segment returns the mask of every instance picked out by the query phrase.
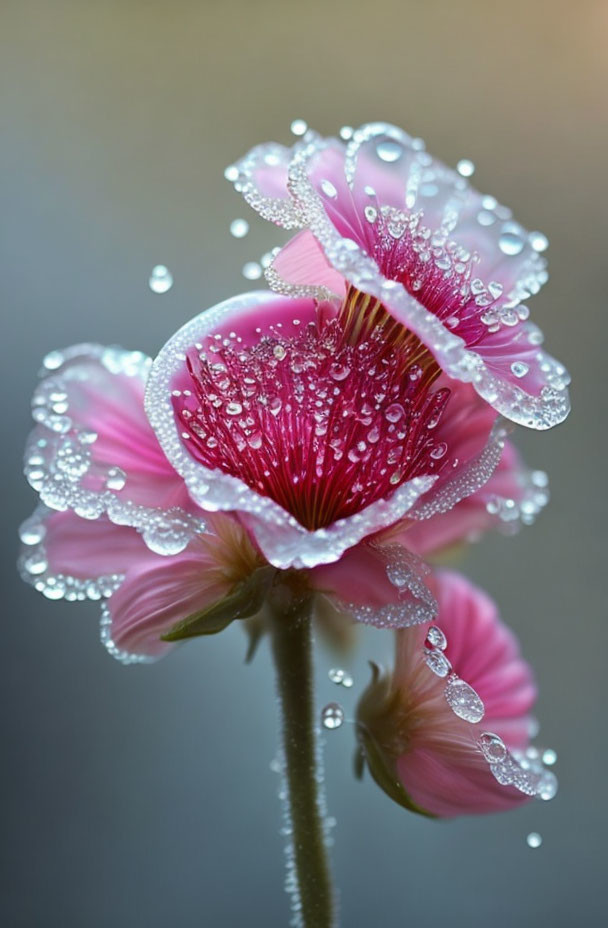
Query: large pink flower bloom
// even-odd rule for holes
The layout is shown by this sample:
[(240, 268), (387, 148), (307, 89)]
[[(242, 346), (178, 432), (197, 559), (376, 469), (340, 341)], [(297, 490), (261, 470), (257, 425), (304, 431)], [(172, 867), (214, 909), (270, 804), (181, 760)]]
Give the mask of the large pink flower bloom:
[(474, 167), (466, 160), (455, 172), (426, 153), (423, 142), (386, 123), (371, 123), (353, 132), (348, 144), (310, 132), (291, 149), (273, 143), (257, 146), (226, 174), (261, 215), (288, 229), (303, 229), (278, 254), (266, 274), (272, 287), (288, 294), (342, 295), (349, 285), (378, 299), (392, 314), (430, 348), (441, 367), (450, 377), (472, 383), (477, 393), (509, 419), (537, 429), (546, 429), (562, 421), (569, 411), (566, 370), (540, 348), (542, 333), (528, 319), (529, 311), (522, 301), (538, 290), (548, 277), (541, 253), (548, 243), (540, 232), (527, 233), (493, 197), (481, 195), (465, 181)]
[(439, 606), (438, 626), (424, 626), (396, 633), (395, 667), (391, 676), (378, 673), (361, 699), (358, 709), (358, 726), (361, 748), (376, 781), (399, 803), (418, 812), (442, 817), (507, 810), (536, 795), (547, 800), (555, 794), (557, 783), (554, 775), (543, 767), (537, 750), (530, 747), (531, 711), (537, 693), (529, 665), (521, 657), (515, 637), (500, 620), (493, 601), (457, 573), (439, 572), (436, 577)]
[(105, 598), (103, 636), (110, 650), (126, 660), (159, 656), (169, 645), (161, 639), (174, 625), (225, 598), (262, 566), (307, 568), (310, 585), (360, 621), (393, 628), (431, 619), (438, 607), (425, 582), (426, 569), (413, 552), (428, 545), (388, 542), (378, 534), (389, 526), (431, 525), (490, 479), (505, 444), (493, 412), (469, 387), (447, 379), (412, 337), (403, 341), (379, 311), (354, 330), (352, 307), (257, 292), (233, 299), (200, 315), (171, 338), (154, 364), (140, 353), (83, 345), (49, 355), (32, 405), (36, 425), (26, 449), (26, 472), (43, 505), (22, 528), (24, 576), (49, 598)]

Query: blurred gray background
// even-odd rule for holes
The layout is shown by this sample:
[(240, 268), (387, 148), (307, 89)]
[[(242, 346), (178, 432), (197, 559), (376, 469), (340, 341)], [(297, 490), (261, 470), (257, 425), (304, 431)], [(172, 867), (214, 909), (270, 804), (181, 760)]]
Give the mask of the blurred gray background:
[[(48, 602), (19, 581), (14, 568), (17, 524), (33, 509), (34, 496), (21, 476), (22, 447), (29, 428), (29, 400), (41, 356), (53, 348), (88, 339), (156, 352), (183, 320), (246, 286), (239, 269), (281, 238), (262, 223), (239, 242), (227, 233), (231, 218), (251, 215), (222, 177), (223, 168), (253, 144), (270, 138), (288, 142), (290, 120), (300, 116), (325, 134), (370, 119), (388, 119), (425, 138), (429, 149), (452, 164), (465, 155), (477, 163), (476, 184), (512, 207), (522, 223), (549, 235), (551, 281), (532, 302), (534, 317), (547, 332), (549, 349), (573, 371), (573, 413), (567, 424), (548, 434), (519, 435), (528, 461), (551, 472), (553, 501), (538, 523), (514, 541), (494, 536), (471, 553), (465, 569), (495, 596), (518, 633), (540, 680), (541, 741), (558, 750), (561, 791), (553, 803), (533, 803), (517, 813), (438, 825), (395, 808), (368, 780), (357, 784), (351, 776), (352, 724), (327, 735), (327, 789), (330, 811), (338, 820), (334, 858), (345, 928), (388, 924), (430, 926), (592, 926), (603, 924), (606, 811), (605, 671), (606, 663), (606, 308), (608, 3), (517, 0), (502, 4), (471, 0), (249, 2), (98, 0), (0, 0), (0, 277), (2, 325), (2, 684), (3, 925), (73, 928), (212, 928), (286, 925), (276, 776), (268, 768), (276, 746), (273, 673), (264, 645), (252, 667), (243, 666), (245, 643), (239, 628), (183, 648), (152, 668), (122, 668), (98, 645), (97, 606)], [(351, 665), (358, 687), (367, 683), (366, 657), (389, 657), (390, 637), (369, 631)], [(338, 691), (326, 677), (329, 658), (319, 657), (318, 702), (341, 697), (351, 717), (356, 692)], [(161, 297), (146, 286), (156, 263), (169, 265), (176, 285)], [(538, 851), (527, 848), (524, 836), (534, 829), (545, 839)]]

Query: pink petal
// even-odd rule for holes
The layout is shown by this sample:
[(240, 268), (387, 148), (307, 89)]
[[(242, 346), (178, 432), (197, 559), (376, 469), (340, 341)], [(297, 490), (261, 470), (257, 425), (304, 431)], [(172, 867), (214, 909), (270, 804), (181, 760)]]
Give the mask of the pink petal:
[(309, 230), (304, 230), (296, 235), (281, 249), (271, 265), (273, 271), (281, 280), (292, 286), (310, 288), (315, 292), (322, 288), (339, 295), (345, 292), (345, 282), (343, 277), (334, 270), (317, 241)]

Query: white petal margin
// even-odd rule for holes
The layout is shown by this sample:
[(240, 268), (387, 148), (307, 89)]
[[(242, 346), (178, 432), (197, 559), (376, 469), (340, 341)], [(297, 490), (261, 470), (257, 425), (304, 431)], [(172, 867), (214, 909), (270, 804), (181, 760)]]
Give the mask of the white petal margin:
[(307, 568), (337, 561), (343, 553), (368, 535), (395, 522), (406, 515), (420, 497), (431, 488), (437, 478), (433, 476), (418, 477), (401, 485), (389, 498), (376, 501), (358, 513), (318, 530), (309, 531), (276, 502), (255, 492), (241, 480), (216, 469), (207, 468), (195, 460), (185, 448), (174, 413), (171, 396), (172, 382), (184, 366), (187, 350), (242, 313), (254, 313), (275, 301), (284, 302), (284, 297), (260, 290), (235, 297), (203, 312), (181, 328), (165, 345), (152, 365), (147, 384), (145, 403), (148, 416), (167, 458), (184, 480), (192, 497), (201, 508), (210, 511), (235, 511), (253, 535), (269, 562), (278, 569)]
[[(352, 285), (374, 296), (427, 344), (446, 373), (453, 378), (472, 383), (479, 395), (507, 418), (519, 424), (539, 430), (549, 429), (565, 419), (570, 409), (567, 387), (569, 379), (564, 367), (539, 347), (543, 337), (537, 327), (522, 320), (528, 311), (524, 306), (520, 317), (514, 312), (521, 300), (538, 291), (547, 278), (545, 261), (536, 251), (546, 243), (540, 233), (528, 233), (511, 219), (510, 211), (470, 187), (462, 177), (425, 153), (422, 141), (387, 123), (373, 123), (356, 130), (345, 154), (344, 168), (347, 181), (356, 194), (358, 160), (365, 146), (377, 145), (383, 140), (398, 144), (404, 154), (397, 160), (403, 170), (402, 203), (386, 206), (396, 224), (412, 221), (412, 209), (422, 210), (444, 260), (454, 263), (449, 254), (460, 247), (459, 261), (464, 250), (478, 250), (481, 262), (479, 272), (488, 278), (480, 283), (479, 299), (488, 299), (487, 286), (495, 278), (506, 281), (502, 296), (495, 305), (510, 339), (511, 325), (517, 325), (517, 348), (506, 359), (494, 358), (491, 345), (474, 352), (398, 283), (385, 277), (374, 260), (352, 239), (341, 236), (329, 218), (323, 198), (310, 179), (312, 161), (339, 143), (334, 139), (323, 139), (312, 133), (291, 149), (287, 186), (294, 202), (292, 216), (298, 218), (286, 228), (309, 227), (321, 246), (328, 262)], [(273, 146), (259, 146), (239, 163), (238, 189), (244, 191), (249, 203), (268, 219), (285, 226), (278, 211), (258, 209), (259, 194), (254, 167), (262, 163), (266, 149), (272, 157)], [(283, 293), (314, 293), (314, 280), (293, 283), (280, 277), (280, 260), (268, 269), (269, 284)], [(508, 255), (499, 249), (500, 238), (506, 235), (523, 244), (517, 254)], [(511, 365), (521, 358), (526, 372), (516, 384)], [(287, 156), (283, 150), (281, 157), (283, 167)], [(288, 210), (282, 199), (281, 211)]]
[[(107, 460), (95, 450), (98, 438), (105, 439), (104, 416), (93, 401), (84, 401), (84, 391), (98, 389), (100, 405), (114, 377), (138, 380), (141, 393), (152, 361), (141, 353), (91, 344), (81, 344), (59, 351), (54, 351), (45, 357), (41, 381), (34, 394), (32, 405), (33, 418), (37, 424), (27, 440), (24, 465), (26, 477), (45, 505), (57, 511), (71, 510), (84, 519), (95, 519), (105, 513), (114, 524), (130, 526), (139, 531), (150, 550), (158, 554), (173, 555), (184, 549), (192, 537), (205, 529), (204, 520), (195, 512), (191, 512), (179, 505), (156, 506), (147, 504), (151, 495), (146, 486), (146, 475), (133, 474), (137, 490), (132, 498), (129, 473), (120, 467), (117, 461)], [(170, 497), (188, 498), (167, 462), (165, 480), (161, 474), (159, 486)], [(142, 407), (143, 434), (147, 441), (155, 441), (152, 431), (146, 436), (147, 425)], [(132, 456), (136, 457), (138, 440), (134, 429), (142, 424), (139, 420), (134, 428)], [(99, 431), (93, 430), (89, 422), (98, 410)], [(107, 430), (112, 432), (114, 423), (110, 423)], [(135, 402), (132, 408), (139, 412)]]

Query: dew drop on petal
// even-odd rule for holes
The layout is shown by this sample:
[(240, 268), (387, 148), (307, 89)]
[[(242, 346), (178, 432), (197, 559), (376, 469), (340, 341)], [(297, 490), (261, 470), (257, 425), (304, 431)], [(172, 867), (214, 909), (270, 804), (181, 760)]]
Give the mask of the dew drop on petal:
[(529, 366), (525, 362), (519, 361), (514, 361), (511, 365), (511, 373), (518, 378), (523, 378), (527, 374), (529, 370)]
[(435, 625), (431, 625), (428, 630), (427, 634), (426, 641), (430, 647), (438, 648), (442, 650), (445, 650), (447, 646), (447, 639), (442, 629)]
[(501, 763), (507, 756), (507, 747), (499, 736), (490, 732), (483, 732), (479, 738), (478, 743), (481, 750), (486, 760), (490, 763)]
[(386, 139), (379, 142), (376, 146), (376, 152), (379, 158), (387, 163), (391, 163), (395, 162), (401, 158), (403, 154), (403, 148), (401, 144), (393, 140)]
[(521, 253), (524, 247), (524, 242), (521, 236), (517, 233), (513, 231), (503, 231), (499, 238), (499, 248), (506, 256), (515, 256)]
[(234, 401), (227, 404), (225, 408), (227, 415), (234, 416), (240, 415), (242, 411), (242, 405), (239, 403)]
[(442, 678), (446, 677), (451, 671), (451, 664), (441, 650), (431, 649), (425, 649), (424, 654), (424, 658), (430, 670), (439, 677)]
[(353, 134), (354, 129), (350, 126), (343, 126), (339, 132), (340, 137), (344, 140), (350, 140)]
[(224, 176), (228, 181), (233, 182), (237, 180), (239, 176), (238, 168), (234, 165), (229, 165), (224, 171)]
[(323, 727), (330, 730), (337, 729), (343, 724), (344, 718), (344, 710), (338, 703), (332, 702), (324, 706), (321, 712), (321, 719)]
[(249, 233), (249, 224), (246, 219), (238, 218), (231, 222), (230, 227), (230, 234), (236, 238), (243, 238)]
[(337, 189), (331, 181), (325, 179), (321, 181), (321, 189), (324, 194), (328, 197), (333, 199), (337, 197)]
[(531, 848), (535, 849), (541, 846), (542, 842), (542, 836), (536, 832), (532, 832), (527, 835), (526, 840), (527, 845)]
[(149, 287), (154, 293), (163, 294), (170, 290), (173, 285), (173, 277), (168, 268), (164, 265), (155, 265), (152, 270), (149, 279)]
[(250, 261), (245, 264), (242, 269), (242, 274), (246, 279), (251, 280), (255, 280), (259, 279), (262, 275), (262, 268), (259, 263), (254, 261)]
[(548, 248), (549, 242), (547, 238), (543, 233), (536, 231), (529, 233), (529, 242), (534, 251), (539, 252), (544, 252)]
[(452, 710), (457, 716), (470, 723), (477, 723), (482, 719), (485, 711), (483, 703), (479, 696), (470, 685), (454, 674), (448, 679), (445, 690), (445, 697)]
[(105, 487), (110, 490), (115, 491), (119, 491), (123, 489), (126, 483), (127, 475), (120, 467), (110, 467), (107, 473), (105, 481)]

